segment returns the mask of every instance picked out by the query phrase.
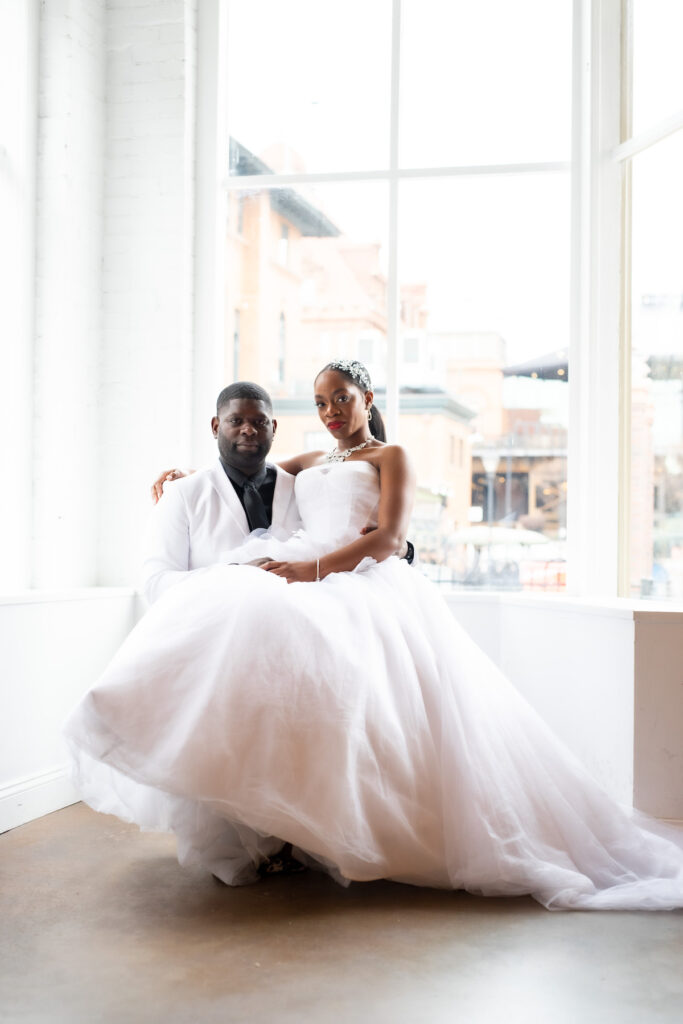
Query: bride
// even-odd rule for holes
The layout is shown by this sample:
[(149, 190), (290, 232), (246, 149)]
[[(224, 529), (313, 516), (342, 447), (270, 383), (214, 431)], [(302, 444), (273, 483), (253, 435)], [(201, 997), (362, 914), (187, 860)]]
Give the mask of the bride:
[(616, 806), (454, 620), (434, 586), (394, 554), (405, 539), (413, 499), (413, 474), (404, 450), (374, 438), (369, 425), (377, 421), (369, 375), (359, 362), (338, 361), (324, 368), (315, 380), (315, 401), (320, 418), (337, 443), (332, 452), (307, 454), (284, 464), (296, 477), (296, 499), (305, 529), (284, 541), (262, 532), (163, 594), (133, 631), (98, 682), (72, 713), (66, 728), (83, 797), (94, 807), (147, 827), (175, 832), (180, 862), (200, 864), (230, 885), (256, 880), (258, 867), (287, 842), (301, 860), (320, 865), (343, 883), (384, 878), (496, 896), (530, 894), (547, 908), (666, 909), (683, 906), (683, 840), (674, 830)]

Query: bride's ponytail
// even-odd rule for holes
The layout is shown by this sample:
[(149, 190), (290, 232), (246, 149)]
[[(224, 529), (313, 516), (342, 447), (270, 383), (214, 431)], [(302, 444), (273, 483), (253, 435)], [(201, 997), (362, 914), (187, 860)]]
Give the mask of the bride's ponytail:
[(386, 442), (386, 432), (383, 419), (377, 407), (373, 404), (370, 408), (369, 413), (369, 425), (370, 431), (374, 438), (382, 442)]

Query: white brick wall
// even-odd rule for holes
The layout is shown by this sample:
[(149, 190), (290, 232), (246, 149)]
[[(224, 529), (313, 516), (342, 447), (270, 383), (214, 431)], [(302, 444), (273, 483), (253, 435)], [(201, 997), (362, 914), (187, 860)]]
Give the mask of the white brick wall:
[(36, 253), (33, 494), (34, 498), (34, 586), (47, 588), (89, 585), (97, 582), (95, 497), (98, 444), (97, 384), (101, 323), (101, 269), (102, 257), (104, 117), (104, 0), (43, 0), (40, 6)]
[[(0, 190), (0, 215), (9, 205), (19, 213), (11, 225), (14, 239), (30, 236), (33, 179), (37, 190), (35, 244), (15, 251), (25, 291), (13, 312), (0, 302), (0, 328), (13, 320), (9, 335), (12, 373), (7, 390), (15, 389), (9, 428), (3, 435), (12, 447), (11, 503), (16, 527), (30, 518), (28, 478), (19, 482), (17, 471), (32, 467), (34, 574), (29, 581), (20, 565), (28, 562), (18, 528), (3, 534), (19, 551), (11, 583), (58, 590), (133, 581), (137, 575), (137, 542), (149, 508), (148, 483), (159, 464), (184, 458), (189, 442), (192, 381), (192, 276), (194, 221), (195, 0), (36, 0), (26, 24), (26, 50), (37, 49), (32, 125), (38, 132), (17, 132), (11, 166), (17, 188)], [(98, 674), (133, 622), (134, 595), (97, 590), (0, 602), (0, 631), (11, 639), (0, 685), (8, 713), (0, 726), (0, 831), (75, 799), (61, 764), (65, 754), (58, 730), (68, 708)], [(3, 3), (22, 4), (32, 0), (0, 0), (0, 31), (5, 23)], [(10, 158), (0, 149), (0, 175), (6, 171)], [(26, 73), (27, 60), (13, 65), (15, 77)]]
[(99, 397), (101, 412), (101, 461), (105, 471), (101, 478), (99, 582), (107, 585), (135, 581), (140, 553), (139, 537), (149, 510), (148, 485), (158, 469), (188, 457), (192, 360), (192, 260), (194, 169), (196, 0), (108, 0), (106, 20), (106, 63), (107, 85), (104, 199), (103, 343)]
[(30, 513), (32, 496), (34, 300), (35, 256), (35, 185), (38, 85), (38, 1), (30, 0), (20, 4), (7, 0), (0, 0), (0, 436), (3, 440), (0, 534), (4, 540), (0, 571), (0, 585), (6, 590), (19, 590), (29, 586), (32, 548), (32, 527)]
[(188, 459), (191, 435), (196, 41), (197, 0), (44, 0), (40, 3), (34, 378), (33, 533), (33, 586), (47, 588), (135, 583), (140, 552), (139, 539), (149, 511), (148, 484), (159, 467)]

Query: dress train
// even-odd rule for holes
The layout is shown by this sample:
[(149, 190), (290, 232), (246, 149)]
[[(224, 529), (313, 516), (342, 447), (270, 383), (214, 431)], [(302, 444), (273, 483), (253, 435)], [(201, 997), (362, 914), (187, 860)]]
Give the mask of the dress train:
[[(683, 840), (679, 832), (617, 806), (454, 620), (434, 585), (394, 556), (379, 564), (367, 560), (353, 572), (333, 574), (319, 583), (292, 584), (252, 566), (220, 564), (195, 573), (160, 597), (133, 631), (100, 680), (74, 710), (66, 729), (84, 797), (91, 805), (147, 827), (174, 831), (182, 863), (200, 863), (232, 885), (254, 880), (258, 863), (287, 840), (342, 881), (388, 878), (412, 884), (456, 888), (491, 896), (531, 894), (547, 908), (666, 909), (683, 906)], [(377, 513), (377, 472), (365, 461), (304, 470), (297, 478), (297, 502), (306, 528), (290, 545), (266, 534), (223, 556), (228, 563), (258, 557), (309, 557), (352, 540)]]

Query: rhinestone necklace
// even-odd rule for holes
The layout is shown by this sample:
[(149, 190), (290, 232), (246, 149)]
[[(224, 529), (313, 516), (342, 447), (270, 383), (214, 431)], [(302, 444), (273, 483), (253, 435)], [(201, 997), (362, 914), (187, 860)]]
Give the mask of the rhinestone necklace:
[(329, 462), (342, 462), (353, 453), (368, 446), (375, 439), (371, 436), (358, 445), (342, 451), (340, 452), (336, 447), (325, 456), (325, 460)]

